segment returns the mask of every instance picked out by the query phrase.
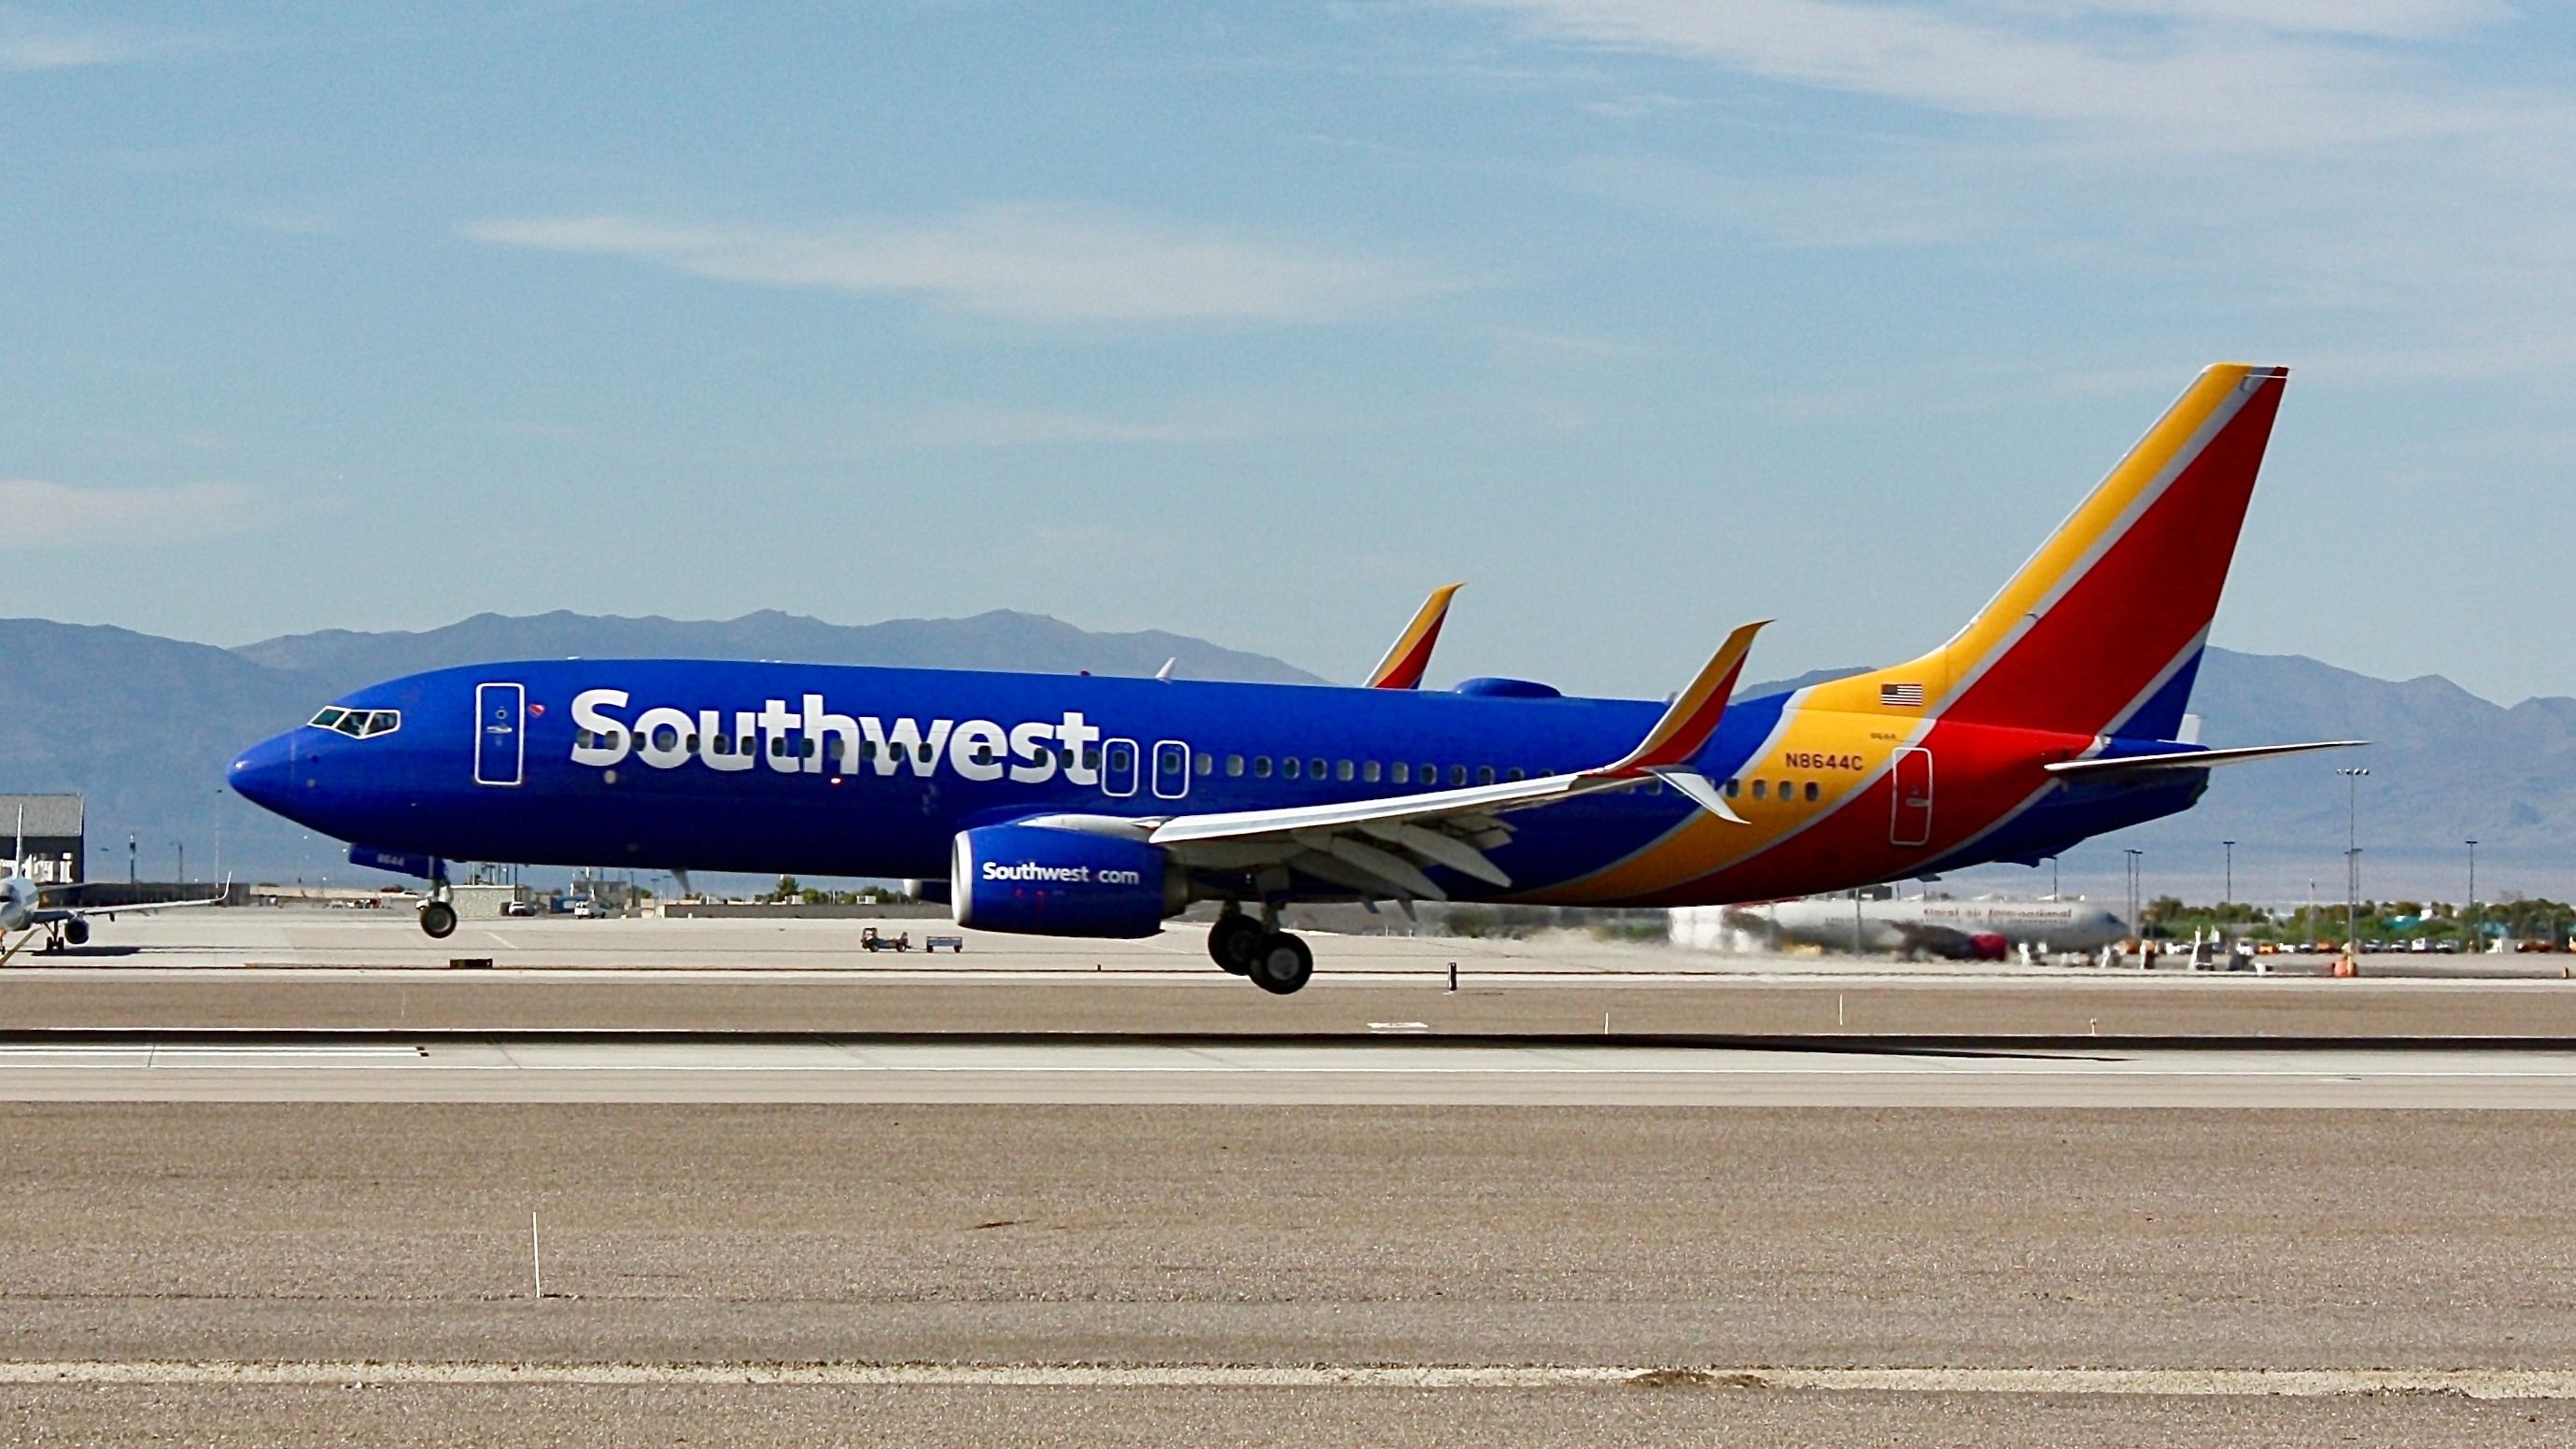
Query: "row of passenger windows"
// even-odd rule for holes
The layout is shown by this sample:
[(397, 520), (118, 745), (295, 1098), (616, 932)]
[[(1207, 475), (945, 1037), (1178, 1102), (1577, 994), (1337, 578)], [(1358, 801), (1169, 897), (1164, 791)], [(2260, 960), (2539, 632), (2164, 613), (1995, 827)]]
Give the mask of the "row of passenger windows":
[[(1228, 777), (1270, 778), (1328, 780), (1344, 782), (1411, 784), (1433, 787), (1443, 784), (1443, 767), (1435, 763), (1361, 761), (1290, 757), (1227, 755), (1224, 770)], [(1470, 784), (1489, 785), (1501, 780), (1519, 781), (1530, 777), (1527, 769), (1516, 767), (1498, 772), (1496, 767), (1453, 764), (1446, 766), (1446, 784), (1459, 788)], [(1212, 773), (1209, 756), (1199, 755), (1197, 772), (1203, 776)]]
[(351, 710), (338, 707), (325, 707), (308, 722), (311, 726), (333, 730), (353, 738), (364, 738), (388, 734), (398, 729), (401, 722), (400, 712), (393, 710)]

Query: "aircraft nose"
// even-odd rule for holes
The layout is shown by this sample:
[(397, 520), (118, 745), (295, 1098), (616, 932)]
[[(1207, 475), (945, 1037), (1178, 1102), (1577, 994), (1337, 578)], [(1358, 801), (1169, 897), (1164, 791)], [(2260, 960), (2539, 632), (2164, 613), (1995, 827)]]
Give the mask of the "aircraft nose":
[(283, 813), (292, 793), (294, 763), (290, 736), (281, 735), (265, 741), (244, 752), (231, 763), (227, 777), (231, 788), (246, 799), (269, 810)]

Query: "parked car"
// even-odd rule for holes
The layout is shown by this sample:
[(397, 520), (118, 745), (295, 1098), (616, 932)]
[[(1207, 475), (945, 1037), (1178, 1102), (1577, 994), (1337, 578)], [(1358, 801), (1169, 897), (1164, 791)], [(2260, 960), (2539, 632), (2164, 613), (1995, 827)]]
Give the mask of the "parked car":
[(502, 916), (516, 918), (533, 917), (536, 913), (534, 906), (526, 901), (511, 901), (504, 904), (501, 911)]

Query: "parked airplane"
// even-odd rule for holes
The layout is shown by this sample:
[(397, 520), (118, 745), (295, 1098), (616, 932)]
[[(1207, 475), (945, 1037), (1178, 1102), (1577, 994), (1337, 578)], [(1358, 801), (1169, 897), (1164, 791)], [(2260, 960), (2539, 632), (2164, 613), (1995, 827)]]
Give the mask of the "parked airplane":
[[(43, 932), (47, 951), (86, 944), (91, 934), (90, 918), (219, 904), (229, 895), (229, 881), (219, 895), (206, 899), (117, 906), (48, 906), (43, 903), (43, 893), (73, 888), (39, 883), (20, 872), (24, 852), (23, 811), (14, 856), (0, 863), (0, 965), (4, 965)], [(23, 932), (12, 945), (8, 937)]]
[(1592, 905), (1719, 904), (1811, 894), (1993, 861), (2037, 862), (2087, 837), (2187, 809), (2217, 765), (2352, 741), (2208, 751), (2175, 738), (2287, 375), (2282, 368), (2210, 367), (1981, 612), (1944, 645), (1903, 665), (1729, 705), (1757, 625), (1740, 627), (1670, 704), (1571, 698), (1531, 681), (1478, 678), (1447, 692), (700, 661), (535, 660), (437, 671), (359, 689), (234, 761), (229, 779), (247, 799), (355, 845), (351, 860), (432, 880), (420, 920), (433, 937), (454, 929), (443, 862), (454, 859), (818, 875), (939, 878), (959, 923), (979, 929), (1074, 936), (1146, 936), (1194, 900), (1226, 903), (1207, 939), (1218, 964), (1280, 994), (1306, 984), (1313, 955), (1277, 918), (1291, 900), (1469, 899)]
[(2101, 906), (2075, 901), (1805, 899), (1723, 909), (1724, 924), (1755, 939), (1851, 951), (1858, 934), (1860, 951), (1964, 959), (2002, 959), (2014, 947), (2027, 945), (2035, 950), (2086, 952), (2127, 938), (2127, 927), (2116, 915)]

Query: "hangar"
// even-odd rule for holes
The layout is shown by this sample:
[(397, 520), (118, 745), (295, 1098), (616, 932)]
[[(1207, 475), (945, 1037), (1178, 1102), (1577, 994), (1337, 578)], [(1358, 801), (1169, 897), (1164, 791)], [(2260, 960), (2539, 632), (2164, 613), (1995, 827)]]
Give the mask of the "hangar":
[(0, 794), (0, 851), (10, 850), (23, 821), (25, 859), (20, 866), (22, 872), (39, 883), (68, 884), (85, 880), (85, 829), (83, 796), (77, 794)]

